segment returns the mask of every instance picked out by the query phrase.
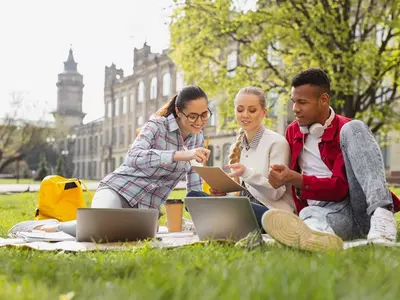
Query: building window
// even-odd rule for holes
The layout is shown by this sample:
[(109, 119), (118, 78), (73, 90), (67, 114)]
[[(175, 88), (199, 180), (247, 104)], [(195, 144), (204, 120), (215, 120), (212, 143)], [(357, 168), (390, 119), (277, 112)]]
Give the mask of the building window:
[(214, 164), (214, 149), (212, 145), (208, 145), (210, 146), (208, 148), (211, 152), (210, 156), (207, 162), (207, 166), (213, 166)]
[(268, 107), (268, 117), (277, 117), (278, 113), (279, 105), (279, 100), (278, 102), (279, 96), (279, 94), (275, 92), (269, 92), (268, 95), (267, 99)]
[(83, 147), (82, 154), (85, 155), (86, 155), (86, 140), (85, 137), (82, 141)]
[(110, 135), (108, 130), (106, 130), (105, 133), (105, 143), (107, 147), (110, 143), (110, 138), (109, 137)]
[(91, 175), (92, 171), (92, 163), (90, 162), (86, 163), (88, 164), (88, 178), (91, 179), (92, 177), (92, 173)]
[(150, 87), (150, 100), (153, 100), (157, 98), (157, 79), (156, 77), (152, 77)]
[(120, 159), (119, 164), (122, 165), (124, 161), (124, 157), (121, 156)]
[(95, 162), (93, 162), (93, 173), (92, 177), (97, 178), (97, 163)]
[(229, 172), (229, 169), (225, 168), (225, 166), (229, 164), (229, 153), (231, 146), (231, 144), (229, 143), (225, 143), (223, 146), (223, 156), (222, 154), (224, 168), (223, 168), (225, 172)]
[(384, 166), (387, 169), (391, 168), (390, 167), (390, 148), (387, 134), (383, 134), (377, 133), (376, 135), (375, 133), (375, 138), (380, 147), (380, 148), (382, 155)]
[(129, 126), (128, 124), (128, 143), (131, 143), (132, 139), (133, 141), (132, 132), (132, 126)]
[(77, 155), (80, 155), (80, 139), (78, 139), (76, 145), (76, 151)]
[(138, 126), (142, 126), (144, 124), (144, 120), (143, 116), (137, 116), (137, 124)]
[(145, 93), (145, 89), (144, 82), (142, 81), (140, 81), (138, 87), (138, 103), (143, 103), (144, 101)]
[(86, 174), (86, 173), (85, 170), (86, 172), (85, 167), (85, 162), (82, 162), (82, 175), (81, 176), (85, 178)]
[(118, 116), (120, 112), (119, 109), (120, 111), (120, 107), (119, 105), (120, 101), (117, 97), (117, 99), (115, 99), (114, 108), (115, 106), (115, 114), (113, 115)]
[(164, 73), (163, 78), (163, 91), (162, 95), (165, 96), (169, 96), (171, 91), (170, 92), (171, 80), (170, 73), (166, 72), (168, 73)]
[(115, 170), (116, 166), (116, 159), (114, 158), (112, 158), (111, 163), (111, 170)]
[(130, 112), (133, 112), (134, 110), (134, 93), (130, 94)]
[(119, 141), (120, 145), (124, 145), (125, 143), (125, 135), (124, 128), (122, 125), (120, 128), (120, 137)]
[(89, 144), (88, 147), (89, 149), (89, 153), (90, 155), (93, 151), (93, 138), (91, 137), (89, 137)]
[(107, 104), (107, 117), (111, 118), (112, 116), (112, 101), (109, 101)]
[(235, 75), (235, 70), (238, 64), (238, 60), (237, 51), (234, 51), (230, 52), (227, 58), (227, 67), (228, 75)]
[(98, 136), (96, 135), (94, 139), (94, 149), (93, 150), (96, 155), (98, 151), (97, 152), (98, 146)]
[(180, 92), (183, 88), (185, 84), (184, 81), (184, 75), (182, 71), (180, 71), (176, 73), (176, 92)]
[(208, 125), (212, 126), (216, 126), (217, 120), (216, 103), (216, 101), (214, 100), (210, 100), (208, 105), (212, 113), (212, 115), (208, 122)]
[(117, 143), (117, 129), (118, 128), (114, 127), (112, 133), (112, 144), (114, 147)]
[(127, 98), (125, 95), (122, 100), (122, 113), (123, 115), (127, 113)]

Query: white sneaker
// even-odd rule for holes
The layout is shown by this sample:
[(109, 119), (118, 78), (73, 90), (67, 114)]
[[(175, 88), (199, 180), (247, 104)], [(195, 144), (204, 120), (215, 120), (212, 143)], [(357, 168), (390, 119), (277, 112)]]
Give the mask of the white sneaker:
[(376, 209), (371, 218), (370, 225), (370, 230), (367, 239), (372, 242), (379, 243), (392, 243), (396, 242), (397, 236), (397, 223), (392, 212), (386, 209), (380, 207)]
[(17, 233), (20, 232), (30, 232), (36, 228), (36, 227), (41, 226), (56, 225), (60, 223), (58, 220), (54, 219), (47, 219), (43, 220), (36, 220), (24, 221), (19, 223), (15, 225), (11, 228), (9, 229), (8, 234), (9, 237), (15, 238)]
[(262, 217), (262, 224), (265, 231), (277, 241), (287, 246), (304, 250), (311, 251), (339, 250), (343, 250), (343, 242), (341, 238), (334, 234), (327, 232), (323, 232), (311, 229), (306, 223), (295, 214), (283, 210), (273, 209), (264, 213)]

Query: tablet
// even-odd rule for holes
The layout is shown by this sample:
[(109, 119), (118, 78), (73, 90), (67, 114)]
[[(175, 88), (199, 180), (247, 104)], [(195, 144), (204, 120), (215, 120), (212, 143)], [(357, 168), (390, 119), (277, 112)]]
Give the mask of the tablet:
[(192, 166), (192, 169), (196, 171), (207, 184), (212, 188), (221, 192), (227, 193), (232, 192), (240, 191), (245, 189), (245, 188), (232, 179), (230, 176), (219, 167), (212, 167), (204, 166), (206, 167), (198, 166)]

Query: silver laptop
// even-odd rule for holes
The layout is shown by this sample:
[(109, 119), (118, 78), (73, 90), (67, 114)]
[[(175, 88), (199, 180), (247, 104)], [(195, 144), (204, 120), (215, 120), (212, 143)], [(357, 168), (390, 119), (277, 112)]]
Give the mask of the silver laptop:
[(191, 216), (198, 235), (201, 240), (220, 239), (236, 241), (247, 236), (249, 233), (260, 229), (249, 200), (247, 197), (185, 197), (185, 204)]
[(77, 211), (77, 220), (76, 239), (80, 242), (95, 242), (99, 243), (132, 241), (143, 240), (155, 237), (157, 229), (159, 212), (157, 209), (146, 209), (124, 208), (117, 209), (97, 208), (79, 208)]

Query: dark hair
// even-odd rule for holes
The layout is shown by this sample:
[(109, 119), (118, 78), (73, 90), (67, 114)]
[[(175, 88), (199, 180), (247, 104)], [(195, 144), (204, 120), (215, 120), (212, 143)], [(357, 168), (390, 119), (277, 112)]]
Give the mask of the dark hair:
[(188, 102), (201, 98), (205, 98), (208, 102), (208, 99), (204, 91), (200, 87), (196, 86), (186, 86), (176, 95), (167, 103), (158, 110), (156, 114), (159, 116), (163, 116), (166, 117), (171, 114), (177, 117), (175, 106), (181, 112)]
[(330, 80), (328, 75), (322, 69), (316, 68), (310, 68), (295, 75), (293, 79), (292, 78), (291, 86), (294, 87), (302, 86), (303, 85), (308, 84), (319, 87), (326, 93), (330, 96)]

